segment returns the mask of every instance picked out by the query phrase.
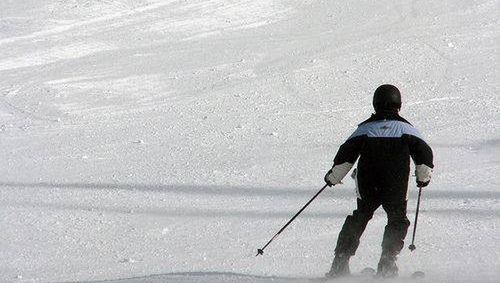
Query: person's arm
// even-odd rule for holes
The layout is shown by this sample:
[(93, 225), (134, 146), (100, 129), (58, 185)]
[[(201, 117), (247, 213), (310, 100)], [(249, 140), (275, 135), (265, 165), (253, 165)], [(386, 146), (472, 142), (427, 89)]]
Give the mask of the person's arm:
[(409, 135), (408, 137), (410, 153), (416, 167), (415, 172), (417, 184), (420, 187), (424, 187), (428, 185), (431, 179), (434, 166), (433, 161), (433, 153), (431, 147), (421, 138), (413, 135)]
[(330, 186), (335, 185), (341, 183), (342, 179), (346, 176), (353, 166), (357, 159), (360, 153), (364, 141), (365, 135), (356, 136), (356, 131), (345, 143), (341, 145), (334, 159), (333, 167), (329, 170), (325, 176), (325, 182)]

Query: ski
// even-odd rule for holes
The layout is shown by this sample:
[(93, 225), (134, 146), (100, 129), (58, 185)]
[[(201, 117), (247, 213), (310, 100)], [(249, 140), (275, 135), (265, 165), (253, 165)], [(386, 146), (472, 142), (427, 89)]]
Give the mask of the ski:
[(425, 272), (421, 271), (416, 271), (412, 273), (410, 277), (410, 278), (415, 279), (420, 279), (425, 277)]
[(401, 279), (399, 280), (411, 279), (411, 281), (425, 278), (425, 272), (421, 271), (417, 271), (413, 272), (410, 276), (399, 276), (395, 278), (387, 278), (377, 277), (375, 268), (367, 267), (362, 269), (359, 273), (354, 273), (347, 276), (335, 277), (328, 277), (314, 278), (309, 281), (314, 282), (333, 282), (337, 281), (344, 282), (373, 282), (373, 280), (378, 280), (382, 281), (386, 279), (388, 280), (393, 279)]

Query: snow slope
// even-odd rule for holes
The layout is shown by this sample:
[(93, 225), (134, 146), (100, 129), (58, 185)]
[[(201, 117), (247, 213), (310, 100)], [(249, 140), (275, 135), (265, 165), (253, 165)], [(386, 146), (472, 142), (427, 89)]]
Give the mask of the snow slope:
[[(0, 2), (0, 180), (0, 282), (65, 282), (111, 280), (107, 282), (304, 282), (323, 275), (329, 268), (338, 231), (355, 204), (353, 181), (327, 191), (256, 259), (255, 253), (318, 189), (338, 147), (362, 120), (370, 115), (372, 90), (384, 82), (399, 86), (404, 96), (402, 114), (424, 133), (436, 154), (436, 169), (432, 185), (424, 191), (415, 252), (403, 251), (398, 264), (403, 275), (423, 269), (429, 282), (500, 282), (500, 183), (498, 178), (500, 165), (498, 39), (498, 0), (387, 1), (279, 0), (9, 0)], [(377, 264), (385, 216), (380, 210), (369, 224), (356, 257), (351, 260), (352, 271)], [(411, 188), (408, 218), (414, 219), (415, 190)]]

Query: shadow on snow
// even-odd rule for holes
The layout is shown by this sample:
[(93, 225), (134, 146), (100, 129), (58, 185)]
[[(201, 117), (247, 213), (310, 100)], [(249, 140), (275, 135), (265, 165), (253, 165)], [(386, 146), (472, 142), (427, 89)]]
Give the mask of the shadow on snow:
[[(316, 189), (269, 188), (247, 187), (213, 186), (143, 184), (79, 183), (26, 183), (2, 182), (0, 187), (36, 189), (43, 188), (57, 190), (124, 190), (140, 192), (153, 192), (179, 194), (236, 197), (292, 197), (301, 198), (305, 201), (315, 193)], [(34, 207), (73, 211), (105, 212), (127, 214), (143, 214), (167, 217), (189, 217), (218, 218), (222, 217), (260, 219), (278, 218), (280, 219), (289, 218), (296, 210), (271, 211), (186, 207), (179, 209), (164, 207), (145, 207), (115, 206), (84, 204), (47, 203), (31, 201), (0, 201), (1, 205), (5, 206), (26, 208), (27, 207)], [(500, 200), (500, 191), (444, 191), (428, 190), (425, 194), (425, 199), (481, 199)], [(500, 217), (500, 210), (494, 209), (472, 208), (455, 208), (451, 209), (445, 208), (422, 209), (423, 213), (428, 213), (448, 215), (453, 214), (464, 214), (478, 216)], [(323, 219), (344, 217), (351, 211), (331, 211), (325, 212), (309, 211), (304, 213), (302, 217)], [(355, 198), (353, 190), (336, 190), (332, 188), (324, 193), (339, 200), (354, 200)], [(411, 190), (411, 194), (415, 198), (416, 190)]]
[[(229, 196), (243, 197), (246, 196), (275, 196), (298, 197), (304, 198), (311, 197), (320, 187), (308, 189), (300, 189), (270, 187), (232, 186), (177, 185), (159, 184), (128, 184), (96, 183), (47, 183), (43, 182), (37, 183), (7, 182), (0, 182), (0, 187), (29, 188), (65, 189), (84, 190), (115, 190), (144, 191), (194, 195)], [(453, 190), (434, 190), (428, 189), (425, 194), (425, 199), (500, 199), (500, 191), (495, 190), (489, 191)], [(337, 190), (332, 188), (324, 193), (330, 194), (334, 194), (336, 198), (343, 199), (352, 199), (354, 194), (353, 190)], [(418, 192), (410, 187), (410, 195), (415, 196)]]
[(136, 277), (98, 281), (86, 281), (80, 283), (133, 283), (137, 282), (144, 283), (171, 282), (186, 283), (205, 282), (209, 283), (216, 282), (290, 282), (309, 282), (311, 279), (303, 278), (284, 277), (251, 275), (231, 272), (178, 272), (174, 273), (158, 274), (140, 277)]

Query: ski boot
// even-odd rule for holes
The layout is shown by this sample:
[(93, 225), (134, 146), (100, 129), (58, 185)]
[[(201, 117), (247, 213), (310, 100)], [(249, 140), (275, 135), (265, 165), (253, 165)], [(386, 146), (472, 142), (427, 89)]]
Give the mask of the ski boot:
[(394, 278), (398, 276), (398, 268), (396, 264), (396, 256), (389, 255), (385, 255), (383, 254), (380, 259), (379, 263), (378, 264), (376, 277), (383, 278)]
[(325, 274), (325, 277), (330, 278), (335, 278), (342, 277), (350, 275), (349, 260), (350, 256), (342, 255), (344, 254), (340, 254), (335, 256), (330, 270), (329, 272)]

